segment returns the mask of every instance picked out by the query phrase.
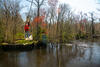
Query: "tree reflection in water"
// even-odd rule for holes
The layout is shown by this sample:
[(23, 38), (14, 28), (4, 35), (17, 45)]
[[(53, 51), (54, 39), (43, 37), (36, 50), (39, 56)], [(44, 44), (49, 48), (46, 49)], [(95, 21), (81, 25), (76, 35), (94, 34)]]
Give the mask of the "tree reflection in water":
[(99, 64), (100, 60), (100, 46), (97, 45), (99, 44), (94, 43), (96, 44), (92, 43), (93, 44), (88, 43), (86, 44), (90, 45), (94, 47), (79, 47), (79, 46), (74, 44), (71, 46), (69, 46), (61, 44), (57, 45), (59, 44), (48, 44), (48, 47), (44, 49), (35, 49), (31, 51), (21, 52), (20, 51), (14, 52), (16, 51), (12, 52), (1, 52), (0, 55), (0, 67), (9, 67), (7, 66), (12, 67), (77, 67), (84, 66), (82, 67), (86, 66), (85, 67), (89, 66), (94, 67), (94, 65), (98, 67), (99, 67), (100, 63)]

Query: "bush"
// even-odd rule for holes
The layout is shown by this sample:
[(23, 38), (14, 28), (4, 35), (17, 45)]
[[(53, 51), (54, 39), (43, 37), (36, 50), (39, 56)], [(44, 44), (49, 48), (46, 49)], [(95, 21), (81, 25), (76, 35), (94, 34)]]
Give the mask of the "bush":
[[(38, 37), (37, 34), (35, 31), (32, 35), (33, 35), (33, 40), (37, 40), (37, 36), (38, 38), (38, 41), (42, 41), (42, 38), (43, 34), (47, 34), (46, 33), (46, 30), (41, 28), (42, 27), (38, 27)], [(46, 36), (47, 36), (48, 35), (46, 35)]]
[(24, 33), (17, 33), (16, 35), (16, 39), (24, 39)]
[(73, 40), (75, 35), (72, 33), (63, 32), (62, 35), (62, 41), (64, 42), (68, 42), (72, 40)]
[(83, 33), (77, 33), (76, 38), (77, 39), (86, 39), (88, 37), (87, 34)]

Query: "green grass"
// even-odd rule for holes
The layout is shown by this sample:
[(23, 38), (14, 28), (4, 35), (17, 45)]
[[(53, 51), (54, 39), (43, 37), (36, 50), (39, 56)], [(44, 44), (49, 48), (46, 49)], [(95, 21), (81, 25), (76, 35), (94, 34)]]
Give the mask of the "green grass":
[[(33, 41), (25, 40), (18, 40), (14, 43), (16, 44), (20, 44), (27, 45), (34, 43), (35, 44), (39, 41), (35, 41), (31, 40)], [(0, 43), (0, 45), (8, 45), (8, 43)]]
[(38, 41), (34, 41), (24, 40), (18, 40), (17, 39), (16, 44), (32, 44), (32, 43), (36, 44), (37, 42)]
[(8, 43), (0, 43), (0, 45), (8, 45)]
[(32, 44), (33, 42), (34, 41), (22, 40), (18, 40), (17, 39), (16, 44), (23, 44), (27, 43), (28, 44)]
[(16, 35), (16, 39), (24, 39), (24, 35), (26, 34), (23, 33), (17, 33)]

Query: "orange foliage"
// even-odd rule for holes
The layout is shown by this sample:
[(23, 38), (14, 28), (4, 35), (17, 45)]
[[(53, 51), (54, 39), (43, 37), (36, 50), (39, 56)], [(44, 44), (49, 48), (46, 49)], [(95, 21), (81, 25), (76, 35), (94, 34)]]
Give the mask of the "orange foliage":
[(36, 26), (38, 22), (39, 24), (43, 30), (44, 28), (46, 32), (45, 31), (46, 35), (48, 33), (46, 28), (47, 24), (44, 22), (45, 16), (38, 16), (40, 17), (35, 17), (33, 20), (32, 25), (33, 27), (37, 27)]
[(46, 27), (48, 25), (44, 22), (42, 22), (42, 27)]
[(35, 17), (33, 21), (33, 22), (38, 23), (42, 23), (43, 22), (45, 17), (43, 16), (38, 16), (40, 17)]

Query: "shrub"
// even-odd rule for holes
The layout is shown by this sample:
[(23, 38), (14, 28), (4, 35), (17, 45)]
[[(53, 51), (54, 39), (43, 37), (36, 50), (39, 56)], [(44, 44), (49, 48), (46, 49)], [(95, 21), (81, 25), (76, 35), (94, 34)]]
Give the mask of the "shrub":
[(24, 33), (17, 33), (16, 35), (16, 39), (24, 39)]

